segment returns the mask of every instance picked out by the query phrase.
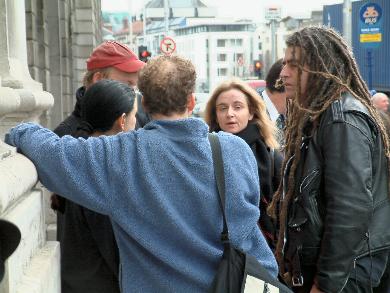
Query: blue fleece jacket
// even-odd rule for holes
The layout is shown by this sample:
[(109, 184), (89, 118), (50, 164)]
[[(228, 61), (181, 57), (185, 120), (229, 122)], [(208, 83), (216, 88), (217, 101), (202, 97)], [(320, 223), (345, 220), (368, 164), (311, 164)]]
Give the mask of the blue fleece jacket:
[[(36, 165), (40, 181), (49, 189), (81, 205), (111, 217), (112, 222), (120, 253), (121, 265), (121, 287), (123, 292), (206, 292), (210, 286), (223, 252), (220, 236), (223, 225), (213, 168), (210, 144), (207, 137), (208, 127), (202, 120), (191, 118), (181, 120), (169, 121), (165, 120), (153, 121), (140, 130), (116, 135), (85, 139), (66, 136), (60, 138), (49, 130), (31, 123), (21, 124), (11, 130), (5, 141), (16, 147)], [(277, 276), (277, 264), (257, 224), (259, 217), (259, 188), (256, 162), (247, 144), (238, 137), (219, 131), (224, 162), (226, 197), (226, 214), (232, 245), (256, 257), (273, 276)]]

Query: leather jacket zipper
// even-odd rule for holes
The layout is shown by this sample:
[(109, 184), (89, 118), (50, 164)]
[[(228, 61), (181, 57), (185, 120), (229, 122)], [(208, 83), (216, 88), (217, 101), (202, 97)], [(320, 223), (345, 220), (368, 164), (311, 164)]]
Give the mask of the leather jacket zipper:
[(309, 201), (312, 209), (313, 210), (312, 215), (313, 215), (313, 219), (316, 225), (321, 226), (322, 221), (319, 215), (318, 207), (316, 199), (312, 197), (309, 197)]
[(300, 185), (299, 192), (302, 193), (302, 192), (306, 187), (310, 185), (310, 184), (314, 179), (319, 172), (319, 169), (316, 169), (312, 171), (306, 176), (305, 176)]

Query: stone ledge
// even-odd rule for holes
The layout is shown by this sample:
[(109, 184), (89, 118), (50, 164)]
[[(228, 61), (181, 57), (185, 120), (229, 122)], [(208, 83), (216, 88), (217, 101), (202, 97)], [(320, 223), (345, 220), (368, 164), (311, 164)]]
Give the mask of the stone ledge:
[[(0, 215), (15, 201), (30, 190), (37, 183), (38, 177), (35, 167), (31, 161), (21, 154), (15, 153), (11, 155), (14, 150), (8, 150), (10, 155), (6, 156), (7, 152), (2, 152), (5, 158), (0, 160)], [(0, 141), (0, 150), (6, 149), (6, 145)]]
[(38, 116), (44, 111), (49, 109), (53, 105), (54, 101), (53, 96), (49, 92), (24, 89), (15, 89), (8, 87), (0, 87), (0, 120), (7, 121), (7, 120), (20, 122), (24, 120)]
[(0, 87), (0, 116), (4, 114), (16, 111), (20, 106), (21, 102), (20, 97), (14, 89), (7, 87)]
[(43, 248), (34, 255), (29, 266), (25, 272), (21, 282), (17, 286), (15, 293), (60, 293), (61, 289), (60, 272), (60, 249), (59, 242), (55, 241), (49, 241)]
[(26, 269), (29, 267), (32, 260), (46, 243), (46, 233), (45, 232), (46, 228), (43, 211), (42, 192), (38, 190), (33, 190), (18, 199), (18, 201), (8, 208), (1, 216), (18, 226), (21, 232), (21, 240), (19, 245), (15, 252), (10, 256), (6, 263), (6, 270), (7, 274), (2, 283), (6, 283), (7, 290), (1, 292), (9, 292), (16, 293), (15, 289), (23, 278)]
[(20, 109), (17, 109), (23, 112), (37, 112), (37, 111), (41, 112), (50, 108), (53, 104), (54, 100), (52, 96), (49, 92), (41, 91), (34, 91), (23, 89), (18, 89), (16, 90), (21, 98), (21, 102)]
[(46, 237), (47, 241), (56, 241), (57, 235), (57, 224), (53, 223), (54, 224), (49, 224), (47, 227), (46, 233)]

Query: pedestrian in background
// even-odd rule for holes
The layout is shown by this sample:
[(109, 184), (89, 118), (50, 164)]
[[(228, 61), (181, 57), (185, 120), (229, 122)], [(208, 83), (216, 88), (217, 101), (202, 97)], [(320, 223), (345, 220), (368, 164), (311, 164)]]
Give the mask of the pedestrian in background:
[(389, 104), (389, 99), (387, 95), (384, 93), (378, 92), (374, 94), (371, 99), (373, 106), (379, 110), (386, 112), (388, 112)]
[[(104, 260), (104, 255), (94, 254), (89, 255), (87, 247), (89, 244), (84, 235), (76, 232), (80, 229), (87, 229), (89, 225), (80, 224), (79, 213), (80, 215), (80, 207), (76, 204), (68, 204), (69, 201), (58, 195), (52, 195), (52, 208), (57, 210), (57, 240), (61, 243), (60, 247), (61, 253), (61, 279), (62, 293), (86, 292), (84, 282), (90, 283), (100, 278), (101, 274), (107, 275), (110, 271), (112, 275), (107, 279), (107, 283), (111, 284), (110, 280), (118, 278), (118, 249), (115, 243), (109, 248), (107, 247), (106, 251), (113, 250), (109, 260), (107, 255)], [(104, 79), (115, 80), (122, 82), (133, 88), (137, 87), (138, 71), (146, 64), (139, 60), (136, 54), (129, 49), (126, 45), (113, 41), (107, 41), (95, 48), (87, 61), (87, 71), (84, 76), (83, 81), (83, 86), (78, 89), (76, 93), (76, 102), (74, 110), (71, 115), (64, 120), (54, 131), (57, 135), (61, 137), (65, 135), (75, 135), (83, 123), (81, 108), (86, 90), (99, 81)], [(105, 232), (107, 239), (113, 238), (113, 233), (109, 219), (105, 217), (100, 217), (99, 224)], [(91, 243), (91, 253), (95, 248), (95, 243)], [(107, 107), (115, 107), (115, 105), (107, 104)], [(78, 242), (79, 248), (74, 244)], [(99, 284), (98, 281), (95, 286)]]
[(282, 150), (283, 149), (284, 143), (284, 133), (286, 114), (286, 105), (287, 101), (285, 92), (283, 84), (281, 83), (280, 74), (283, 67), (283, 59), (279, 59), (272, 65), (268, 72), (266, 76), (266, 87), (260, 94), (264, 101), (266, 106), (267, 112), (272, 120), (276, 125), (278, 129), (277, 136), (277, 140)]
[(283, 159), (282, 155), (278, 152), (278, 144), (275, 137), (276, 129), (269, 117), (267, 113), (264, 101), (260, 98), (259, 94), (246, 83), (239, 79), (234, 78), (221, 83), (213, 92), (207, 104), (205, 114), (205, 120), (209, 127), (210, 132), (217, 131), (223, 131), (231, 133), (243, 139), (250, 147), (256, 159), (259, 178), (259, 184), (261, 192), (260, 203), (260, 216), (259, 225), (270, 247), (274, 252), (276, 241), (276, 224), (271, 217), (267, 216), (267, 208), (272, 200), (273, 195), (280, 183), (281, 165)]
[[(40, 180), (48, 189), (61, 194), (83, 206), (110, 217), (120, 252), (121, 268), (121, 292), (207, 292), (210, 288), (220, 262), (224, 248), (221, 238), (223, 220), (214, 172), (210, 143), (208, 139), (208, 127), (201, 119), (189, 118), (195, 104), (194, 90), (196, 78), (195, 67), (190, 61), (177, 56), (159, 56), (150, 60), (140, 73), (138, 85), (143, 95), (143, 107), (154, 119), (143, 128), (132, 132), (83, 140), (66, 136), (60, 139), (56, 134), (33, 123), (22, 124), (12, 129), (5, 142), (18, 147), (20, 151), (34, 162)], [(277, 267), (274, 257), (257, 225), (259, 217), (259, 188), (256, 162), (247, 144), (238, 137), (220, 132), (218, 136), (220, 141), (224, 163), (226, 197), (225, 208), (230, 241), (233, 246), (255, 257), (273, 277), (277, 277)], [(77, 178), (68, 174), (78, 174)]]
[(375, 109), (371, 104), (371, 96), (360, 74), (351, 50), (343, 39), (333, 29), (322, 27), (306, 27), (292, 34), (286, 41), (287, 46), (281, 75), (287, 96), (291, 101), (287, 119), (283, 186), (278, 189), (270, 209), (273, 213), (280, 202), (280, 230), (276, 254), (282, 275), (295, 292), (369, 292), (380, 284), (382, 274), (389, 265), (390, 241), (390, 231), (387, 226), (390, 221), (389, 168), (388, 160), (390, 155), (389, 143), (385, 128)]

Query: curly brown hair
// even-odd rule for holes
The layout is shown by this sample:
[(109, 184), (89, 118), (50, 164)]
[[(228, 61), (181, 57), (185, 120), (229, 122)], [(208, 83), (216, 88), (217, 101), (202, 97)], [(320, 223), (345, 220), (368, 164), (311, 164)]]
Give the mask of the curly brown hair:
[(224, 92), (235, 88), (245, 94), (249, 107), (249, 111), (253, 116), (252, 123), (256, 123), (261, 134), (267, 146), (271, 148), (278, 148), (279, 146), (277, 140), (275, 139), (276, 127), (270, 119), (266, 111), (266, 107), (264, 102), (257, 92), (253, 89), (245, 82), (237, 78), (232, 78), (221, 83), (213, 92), (206, 106), (204, 117), (206, 122), (209, 126), (210, 132), (221, 130), (217, 122), (216, 111), (216, 101), (219, 95)]
[[(389, 140), (382, 120), (370, 101), (371, 96), (367, 87), (360, 74), (351, 50), (339, 34), (329, 27), (306, 27), (290, 35), (286, 41), (287, 47), (292, 48), (294, 62), (298, 68), (297, 90), (293, 99), (289, 100), (287, 110), (287, 120), (285, 132), (286, 137), (285, 160), (282, 167), (284, 171), (288, 159), (295, 155), (289, 174), (287, 191), (282, 201), (282, 186), (280, 186), (273, 198), (268, 210), (273, 217), (280, 202), (279, 222), (280, 226), (277, 246), (275, 251), (282, 275), (284, 270), (282, 251), (284, 243), (284, 237), (288, 206), (293, 198), (295, 182), (295, 173), (300, 157), (300, 148), (304, 132), (311, 133), (318, 122), (321, 114), (336, 100), (340, 99), (342, 92), (349, 92), (366, 107), (377, 124), (384, 146), (387, 160), (390, 156)], [(307, 83), (309, 86), (304, 94), (300, 86), (301, 76), (304, 71), (309, 73)]]
[(110, 71), (111, 71), (112, 67), (107, 67), (105, 68), (100, 68), (86, 71), (83, 77), (83, 85), (88, 88), (89, 87), (93, 84), (93, 77), (95, 74), (95, 73), (99, 72), (102, 74), (102, 78), (104, 79), (108, 79)]
[(191, 61), (177, 55), (169, 56), (164, 56), (160, 55), (148, 61), (148, 62), (139, 73), (138, 87), (143, 96), (143, 104), (147, 112), (152, 115), (157, 114), (170, 115), (174, 113), (183, 113), (186, 109), (188, 101), (188, 97), (194, 92), (196, 79), (196, 73), (195, 68)]

